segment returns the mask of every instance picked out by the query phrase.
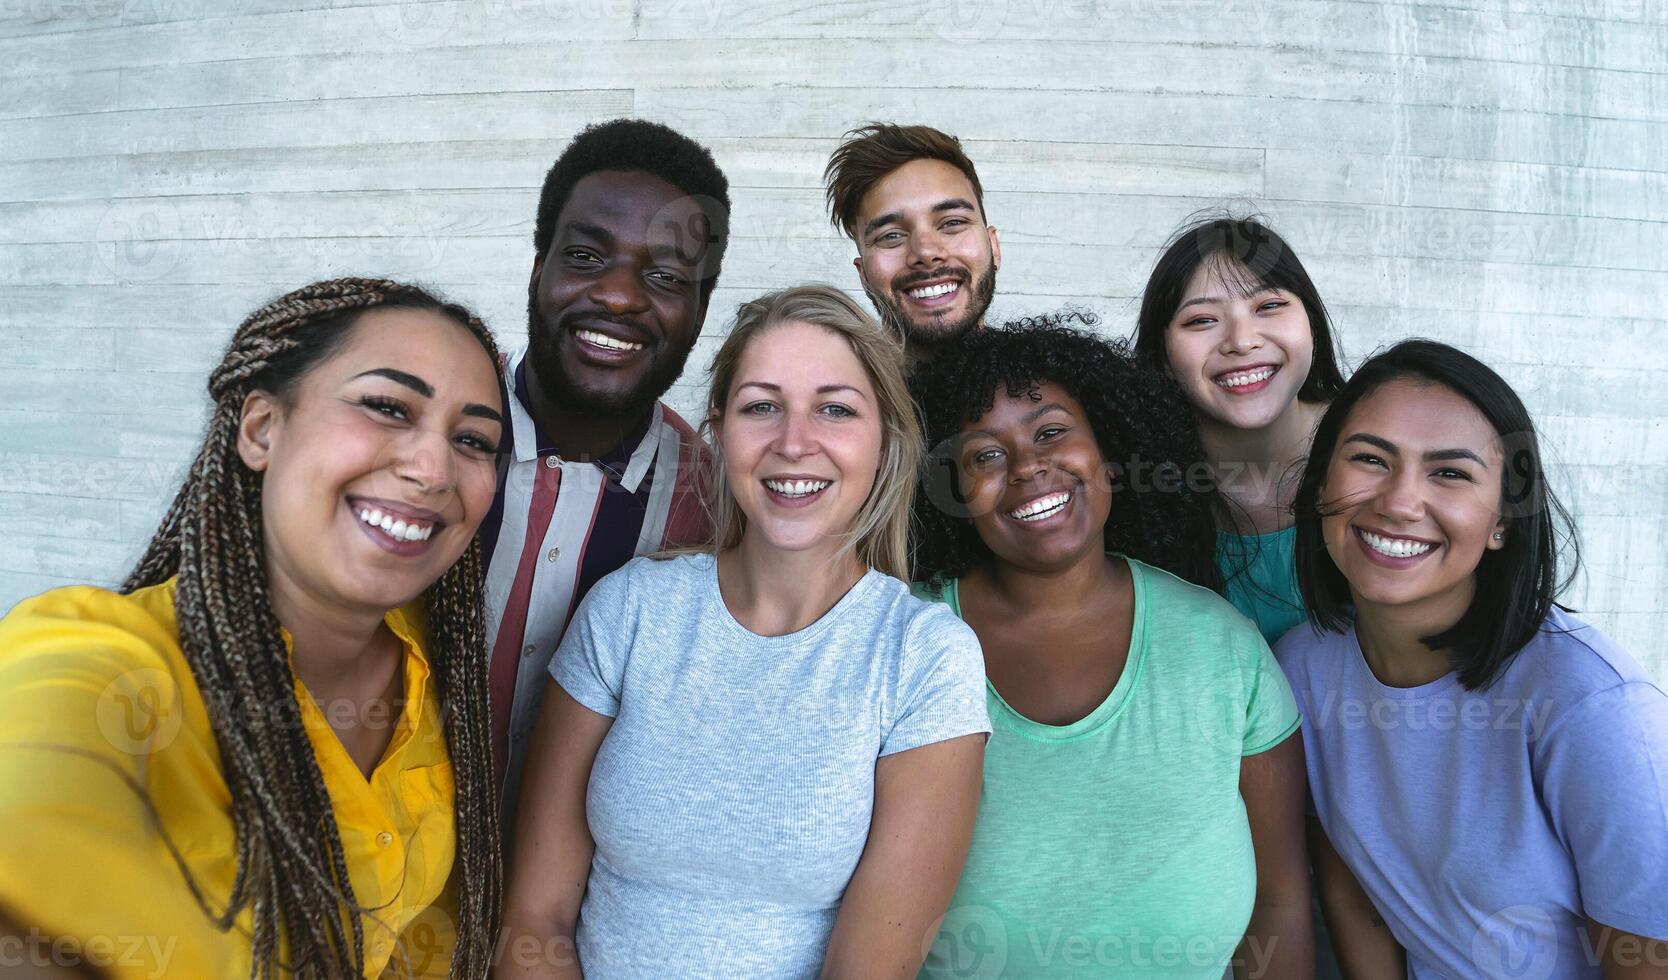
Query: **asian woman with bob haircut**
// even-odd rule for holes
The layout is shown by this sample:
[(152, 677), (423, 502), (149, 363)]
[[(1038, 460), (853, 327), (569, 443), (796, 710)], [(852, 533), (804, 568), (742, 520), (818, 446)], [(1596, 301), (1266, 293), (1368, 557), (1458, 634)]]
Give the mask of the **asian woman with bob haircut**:
[(1567, 515), (1550, 486), (1533, 422), (1519, 397), (1499, 375), (1474, 357), (1442, 343), (1410, 339), (1366, 361), (1336, 397), (1320, 423), (1295, 501), (1298, 581), (1314, 628), (1292, 630), (1275, 649), (1301, 707), (1312, 807), (1310, 851), (1340, 962), (1353, 978), (1516, 976), (1572, 978), (1668, 977), (1668, 696), (1624, 650), (1555, 602), (1577, 557)]

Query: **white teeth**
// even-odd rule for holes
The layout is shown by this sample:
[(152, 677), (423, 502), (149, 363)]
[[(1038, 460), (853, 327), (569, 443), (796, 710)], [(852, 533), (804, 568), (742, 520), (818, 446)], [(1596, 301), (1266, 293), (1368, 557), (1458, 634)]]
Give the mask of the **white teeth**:
[(1062, 509), (1071, 499), (1071, 493), (1061, 492), (1042, 497), (1010, 512), (1011, 518), (1027, 521), (1036, 521), (1050, 516)]
[(949, 294), (955, 292), (959, 287), (959, 283), (944, 283), (937, 285), (925, 287), (921, 289), (908, 291), (911, 296), (918, 299), (927, 299)]
[(398, 520), (373, 508), (362, 508), (358, 514), (359, 519), (368, 525), (378, 528), (397, 540), (408, 541), (416, 541), (427, 540), (432, 534), (434, 526)]
[(767, 488), (781, 495), (792, 497), (802, 496), (821, 491), (830, 485), (832, 481), (808, 480), (767, 480), (763, 481)]
[(629, 351), (642, 350), (645, 345), (618, 340), (598, 332), (578, 328), (574, 333), (578, 339), (594, 345), (616, 350)]
[(1358, 531), (1362, 539), (1374, 550), (1389, 557), (1411, 557), (1424, 554), (1432, 550), (1433, 544), (1401, 539), (1389, 538), (1362, 530)]
[(1230, 388), (1235, 388), (1257, 383), (1266, 380), (1276, 372), (1274, 367), (1266, 367), (1246, 373), (1229, 375), (1216, 381), (1219, 386)]

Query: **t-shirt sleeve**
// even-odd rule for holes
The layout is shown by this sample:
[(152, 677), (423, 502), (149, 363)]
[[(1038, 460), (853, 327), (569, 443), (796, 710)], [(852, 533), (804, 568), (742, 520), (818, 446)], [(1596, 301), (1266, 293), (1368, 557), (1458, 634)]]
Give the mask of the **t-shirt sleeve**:
[(615, 717), (618, 711), (634, 616), (630, 607), (630, 580), (634, 565), (629, 564), (599, 580), (582, 601), (550, 663), (549, 673), (558, 685), (585, 708), (609, 717)]
[(1300, 728), (1301, 716), (1290, 686), (1282, 669), (1260, 634), (1253, 634), (1245, 640), (1249, 661), (1246, 668), (1248, 677), (1246, 711), (1242, 751), (1245, 756), (1255, 755), (1273, 748)]
[(975, 633), (942, 605), (911, 603), (920, 607), (905, 629), (894, 720), (883, 738), (880, 757), (955, 737), (991, 731), (986, 705), (983, 656)]
[(1574, 859), (1584, 914), (1600, 923), (1654, 939), (1668, 939), (1668, 695), (1649, 682), (1632, 681), (1589, 696), (1550, 727), (1537, 751), (1543, 798), (1556, 830)]
[[(80, 948), (76, 956), (116, 977), (225, 975), (228, 943), (187, 888), (182, 873), (159, 842), (148, 798), (151, 758), (179, 736), (185, 713), (182, 690), (158, 644), (156, 623), (126, 599), (91, 590), (75, 589), (24, 601), (0, 622), (0, 828), (0, 913), (14, 925)], [(168, 943), (121, 944), (123, 937), (167, 937)]]

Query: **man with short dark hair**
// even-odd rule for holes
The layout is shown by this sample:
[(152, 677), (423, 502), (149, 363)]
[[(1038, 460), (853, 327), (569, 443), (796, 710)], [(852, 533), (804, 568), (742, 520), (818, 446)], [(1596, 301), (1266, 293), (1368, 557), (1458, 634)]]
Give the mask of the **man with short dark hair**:
[(986, 221), (981, 185), (975, 169), (956, 138), (929, 127), (874, 123), (849, 132), (824, 169), (831, 220), (853, 240), (859, 252), (854, 261), (864, 289), (884, 321), (899, 329), (912, 363), (930, 357), (933, 349), (981, 326), (995, 290), (995, 276), (1001, 257), (997, 229)]
[(710, 530), (694, 484), (705, 448), (689, 425), (659, 399), (680, 374), (702, 327), (728, 238), (729, 184), (706, 149), (663, 125), (623, 118), (588, 128), (576, 136), (548, 172), (541, 192), (528, 290), (528, 345), (505, 357), (502, 375), (509, 416), (500, 464), (499, 495), (481, 530), (486, 574), (486, 604), (495, 759), (501, 770), (504, 825), (512, 823), (531, 732), (548, 678), (547, 667), (574, 610), (595, 582), (638, 554), (705, 541)]

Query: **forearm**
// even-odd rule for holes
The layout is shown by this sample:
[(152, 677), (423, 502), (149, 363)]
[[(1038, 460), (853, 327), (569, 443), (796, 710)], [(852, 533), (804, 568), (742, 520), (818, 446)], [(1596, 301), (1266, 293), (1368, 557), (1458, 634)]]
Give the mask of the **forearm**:
[(1234, 980), (1312, 980), (1314, 973), (1314, 945), (1311, 909), (1305, 888), (1302, 898), (1276, 899), (1259, 898), (1234, 960)]
[(1341, 901), (1330, 903), (1323, 901), (1323, 910), (1333, 941), (1341, 972), (1345, 980), (1406, 980), (1406, 954), (1392, 934), (1383, 918), (1370, 905)]
[(501, 934), (494, 978), (501, 980), (581, 980), (583, 975), (577, 953), (574, 929), (551, 921), (506, 910), (505, 921)]

